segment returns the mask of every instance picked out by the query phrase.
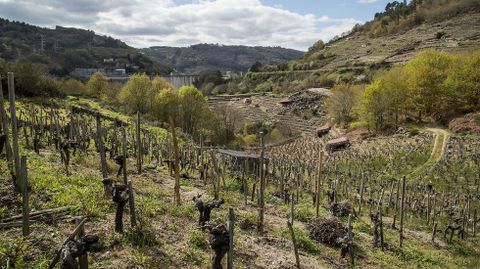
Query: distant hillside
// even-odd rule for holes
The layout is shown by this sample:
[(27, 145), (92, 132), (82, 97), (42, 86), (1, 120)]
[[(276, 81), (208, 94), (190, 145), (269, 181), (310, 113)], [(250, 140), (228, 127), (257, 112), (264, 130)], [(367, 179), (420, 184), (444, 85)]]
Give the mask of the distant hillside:
[(298, 58), (302, 56), (303, 52), (291, 49), (287, 49), (278, 47), (259, 47), (237, 46), (228, 46), (209, 44), (199, 44), (188, 47), (154, 47), (142, 49), (145, 54), (155, 58), (161, 62), (173, 67), (179, 71), (189, 73), (196, 73), (205, 70), (236, 71), (247, 71), (255, 62), (259, 62), (263, 64), (276, 64)]
[(325, 44), (320, 41), (313, 45), (304, 56), (287, 64), (262, 67), (259, 72), (248, 73), (240, 87), (242, 91), (267, 89), (278, 92), (296, 91), (312, 87), (330, 86), (341, 81), (358, 83), (369, 82), (376, 71), (388, 68), (394, 64), (407, 62), (421, 51), (428, 49), (434, 49), (457, 52), (480, 49), (480, 0), (458, 0), (454, 1), (436, 0), (427, 1), (413, 0), (408, 4), (400, 3), (396, 1), (387, 5), (385, 12), (377, 13), (374, 20), (362, 26), (358, 25), (350, 32)]
[(127, 72), (167, 73), (171, 72), (171, 68), (161, 64), (147, 56), (143, 55), (140, 51), (127, 45), (122, 41), (106, 36), (97, 35), (93, 31), (73, 28), (67, 28), (58, 26), (54, 29), (44, 28), (31, 25), (21, 22), (11, 21), (0, 18), (0, 58), (10, 61), (21, 58), (25, 58), (35, 63), (44, 64), (52, 74), (63, 76), (67, 75), (76, 68), (104, 68), (108, 69), (125, 68)]

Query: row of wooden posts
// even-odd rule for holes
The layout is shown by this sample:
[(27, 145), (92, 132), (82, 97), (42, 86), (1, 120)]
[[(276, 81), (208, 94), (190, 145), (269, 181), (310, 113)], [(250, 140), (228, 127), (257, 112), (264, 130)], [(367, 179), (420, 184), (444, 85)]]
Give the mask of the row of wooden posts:
[(7, 118), (4, 101), (2, 85), (0, 82), (0, 111), (2, 123), (2, 133), (4, 137), (4, 140), (6, 155), (8, 166), (11, 172), (14, 186), (16, 191), (22, 195), (22, 232), (23, 236), (28, 236), (30, 232), (30, 222), (29, 217), (30, 213), (29, 204), (29, 190), (27, 170), (27, 156), (20, 156), (18, 141), (18, 135), (15, 102), (15, 97), (14, 74), (10, 72), (8, 74), (8, 87), (10, 110), (10, 115), (11, 139), (10, 138)]

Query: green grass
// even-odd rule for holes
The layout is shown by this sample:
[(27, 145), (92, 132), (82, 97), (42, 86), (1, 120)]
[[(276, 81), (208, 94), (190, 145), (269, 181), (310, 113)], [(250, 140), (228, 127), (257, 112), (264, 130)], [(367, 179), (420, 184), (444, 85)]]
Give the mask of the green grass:
[[(317, 243), (309, 237), (309, 233), (299, 228), (295, 227), (294, 228), (294, 232), (297, 243), (298, 248), (308, 253), (313, 254), (318, 254), (320, 250), (318, 243)], [(288, 228), (286, 227), (287, 225), (285, 224), (285, 228), (281, 228), (280, 230), (276, 230), (275, 229), (274, 234), (278, 236), (283, 237), (291, 241), (291, 234)]]
[(204, 253), (196, 248), (184, 248), (180, 250), (180, 258), (185, 264), (199, 266), (205, 263), (206, 262), (206, 258), (204, 257)]
[(190, 231), (188, 236), (187, 237), (187, 242), (190, 247), (192, 247), (204, 250), (208, 250), (209, 245), (206, 232), (200, 230), (195, 227)]
[[(182, 206), (174, 206), (172, 200), (172, 190), (152, 181), (150, 177), (135, 175), (133, 181), (136, 192), (135, 199), (139, 225), (135, 228), (126, 227), (124, 236), (110, 231), (101, 237), (112, 249), (102, 253), (99, 259), (93, 261), (93, 268), (112, 265), (117, 260), (121, 259), (125, 266), (136, 268), (155, 268), (159, 266), (159, 253), (164, 253), (178, 268), (206, 268), (210, 266), (209, 257), (212, 253), (208, 241), (208, 232), (199, 230), (196, 226), (198, 213), (192, 201), (183, 200)], [(73, 214), (89, 216), (93, 225), (105, 223), (106, 215), (113, 216), (114, 204), (103, 196), (103, 187), (100, 180), (98, 157), (92, 149), (91, 156), (77, 156), (73, 159), (77, 164), (70, 167), (72, 175), (66, 176), (58, 154), (39, 156), (22, 147), (22, 153), (28, 156), (29, 178), (33, 188), (31, 204), (35, 209), (41, 209), (66, 205), (72, 208)], [(355, 237), (355, 249), (357, 256), (357, 268), (480, 268), (479, 253), (479, 238), (462, 241), (455, 238), (453, 244), (448, 244), (443, 248), (438, 248), (427, 242), (407, 236), (403, 250), (398, 249), (398, 231), (385, 227), (385, 240), (393, 248), (384, 252), (372, 249), (370, 242), (372, 231), (368, 216), (368, 206), (364, 205), (362, 218), (353, 222)], [(300, 222), (307, 223), (315, 214), (310, 195), (304, 193), (295, 209), (295, 233), (300, 250), (328, 267), (338, 268), (339, 250), (322, 245), (309, 238), (309, 233)], [(18, 268), (45, 268), (57, 246), (52, 247), (47, 251), (40, 252), (35, 245), (25, 246), (24, 240), (14, 240), (11, 231), (0, 231), (0, 265), (6, 264), (6, 257), (14, 257)], [(225, 223), (229, 206), (235, 208), (237, 220), (246, 219), (255, 224), (258, 214), (255, 206), (250, 205), (243, 208), (243, 194), (240, 193), (242, 183), (227, 175), (225, 187), (221, 181), (220, 197), (224, 198), (227, 203), (220, 208), (212, 211), (212, 222), (217, 223)], [(431, 151), (431, 144), (427, 143), (416, 151), (410, 152), (399, 150), (392, 158), (395, 164), (377, 178), (387, 180), (398, 179), (400, 175), (409, 173), (427, 161)], [(384, 168), (390, 161), (386, 156), (377, 156), (362, 162), (355, 160), (340, 160), (337, 165), (340, 170), (362, 167), (372, 167), (376, 170)], [(277, 186), (268, 185), (266, 190), (267, 214), (273, 214), (277, 217), (287, 217), (291, 208), (271, 195)], [(406, 228), (427, 234), (431, 233), (431, 227), (427, 226), (423, 217), (407, 215)], [(451, 169), (453, 173), (471, 178), (478, 172), (478, 168), (453, 160)], [(270, 225), (266, 226), (267, 235), (291, 240), (289, 231), (286, 224), (281, 227)], [(47, 235), (57, 239), (58, 244), (70, 230), (66, 231), (61, 227), (41, 224), (43, 228), (48, 227)], [(9, 179), (9, 174), (4, 161), (0, 159), (1, 179)], [(235, 228), (236, 242), (243, 235), (254, 235), (254, 231), (243, 231)], [(182, 180), (182, 189), (194, 190), (195, 182)], [(0, 205), (0, 216), (14, 214), (13, 210)], [(335, 178), (334, 172), (325, 175), (325, 183)], [(328, 215), (327, 211), (321, 206), (320, 216)], [(160, 167), (159, 174), (166, 174), (166, 169)], [(235, 261), (238, 268), (242, 268), (240, 259)], [(399, 158), (407, 156), (406, 161), (400, 162)], [(325, 194), (321, 205), (327, 204)], [(206, 189), (211, 195), (211, 184)], [(92, 107), (101, 105), (92, 101)], [(441, 228), (446, 220), (440, 219)], [(118, 256), (128, 254), (128, 259)], [(21, 147), (26, 146), (21, 138)], [(456, 179), (463, 184), (464, 179)], [(278, 247), (290, 248), (292, 245)], [(249, 193), (252, 186), (249, 181)], [(358, 208), (354, 201), (354, 208)]]
[(66, 176), (62, 164), (46, 162), (44, 158), (34, 153), (28, 154), (27, 160), (29, 182), (32, 186), (33, 192), (39, 199), (32, 199), (32, 206), (37, 209), (67, 206), (71, 208), (73, 212), (79, 214), (95, 219), (102, 217), (105, 213), (109, 211), (109, 203), (104, 197), (104, 191), (103, 186), (100, 180), (101, 177), (98, 171), (82, 169), (78, 171), (73, 166), (70, 168), (72, 175)]

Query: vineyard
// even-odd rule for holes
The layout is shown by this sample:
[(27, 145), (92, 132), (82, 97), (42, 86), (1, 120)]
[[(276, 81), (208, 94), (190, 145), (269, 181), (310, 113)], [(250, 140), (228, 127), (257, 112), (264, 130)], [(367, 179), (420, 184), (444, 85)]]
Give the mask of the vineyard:
[(11, 74), (8, 103), (0, 96), (2, 120), (0, 172), (0, 266), (6, 268), (291, 268), (480, 268), (478, 226), (480, 203), (480, 141), (478, 136), (453, 134), (440, 130), (411, 126), (391, 135), (349, 141), (338, 148), (330, 146), (333, 139), (339, 138), (337, 132), (331, 131), (322, 136), (309, 132), (291, 141), (275, 145), (265, 145), (260, 135), (260, 148), (248, 152), (219, 149), (204, 145), (203, 141), (196, 142), (171, 124), (169, 130), (157, 127), (139, 115), (132, 118), (106, 108), (92, 100), (80, 98), (56, 99), (16, 99)]

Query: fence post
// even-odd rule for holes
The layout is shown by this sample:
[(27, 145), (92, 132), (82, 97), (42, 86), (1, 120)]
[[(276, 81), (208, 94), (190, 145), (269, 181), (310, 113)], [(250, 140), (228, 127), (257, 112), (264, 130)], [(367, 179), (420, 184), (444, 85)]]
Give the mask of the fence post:
[(140, 123), (140, 114), (137, 110), (136, 125), (136, 135), (137, 153), (137, 165), (138, 173), (141, 173), (142, 171), (142, 167), (143, 147), (141, 143), (141, 139), (140, 132), (141, 128)]
[(323, 151), (320, 152), (318, 174), (317, 180), (316, 197), (315, 201), (316, 203), (316, 217), (319, 217), (320, 198), (321, 184), (322, 171), (323, 159)]
[(406, 178), (407, 177), (403, 176), (402, 181), (402, 196), (401, 203), (400, 222), (400, 226), (399, 233), (400, 239), (399, 237), (400, 243), (400, 247), (402, 247), (403, 243), (403, 235), (404, 217), (405, 204), (406, 188)]
[(2, 124), (2, 130), (5, 136), (5, 146), (6, 156), (7, 162), (11, 163), (12, 155), (12, 150), (10, 145), (9, 136), (9, 130), (7, 121), (7, 117), (5, 107), (3, 92), (1, 80), (1, 75), (0, 77), (0, 113)]
[(102, 175), (103, 179), (104, 179), (108, 178), (108, 174), (106, 156), (103, 140), (102, 128), (99, 114), (96, 115), (97, 134), (97, 138), (98, 146), (100, 154), (101, 164)]
[(234, 244), (234, 221), (235, 217), (234, 215), (234, 211), (232, 207), (230, 207), (229, 210), (228, 220), (229, 238), (229, 250), (227, 260), (227, 269), (234, 269), (233, 264)]
[(364, 173), (362, 173), (361, 176), (360, 190), (359, 207), (358, 212), (358, 216), (360, 219), (362, 207), (363, 203), (364, 187)]
[[(175, 175), (174, 194), (174, 200), (177, 206), (181, 204), (180, 187), (180, 175), (179, 158), (178, 145), (175, 128), (175, 124), (173, 119), (174, 118), (170, 117), (170, 122), (172, 134), (172, 144), (174, 156), (174, 171)], [(218, 199), (217, 195), (214, 199)]]
[(291, 236), (294, 249), (294, 252), (296, 261), (296, 265), (297, 269), (300, 269), (300, 263), (298, 251), (296, 241), (295, 234), (294, 232), (292, 223), (289, 221), (287, 221), (287, 223)]
[(22, 206), (23, 220), (22, 231), (24, 237), (29, 235), (30, 231), (29, 224), (29, 217), (30, 212), (29, 207), (29, 200), (28, 185), (27, 164), (27, 160), (26, 156), (22, 156), (21, 161), (21, 176), (23, 193), (22, 197), (22, 201), (23, 207)]
[(12, 130), (12, 141), (13, 151), (14, 165), (15, 183), (14, 181), (16, 191), (22, 193), (22, 188), (20, 180), (20, 162), (18, 144), (18, 129), (16, 116), (15, 99), (14, 76), (13, 72), (8, 72), (8, 87), (10, 107), (11, 126)]
[(123, 174), (124, 184), (128, 186), (129, 190), (129, 202), (131, 218), (131, 225), (132, 227), (136, 226), (135, 209), (133, 198), (133, 190), (131, 187), (131, 182), (128, 181), (127, 170), (127, 149), (126, 134), (125, 127), (123, 127), (122, 130), (123, 153), (123, 160), (124, 162), (123, 167), (124, 165)]
[(259, 218), (258, 222), (257, 231), (260, 234), (262, 234), (264, 230), (264, 211), (265, 203), (264, 199), (265, 187), (264, 164), (264, 153), (265, 149), (264, 144), (264, 133), (260, 131), (261, 141), (261, 146), (260, 165), (259, 169), (260, 173), (260, 182), (259, 199), (258, 203), (259, 207)]
[(352, 214), (349, 214), (348, 219), (348, 239), (351, 244), (349, 250), (350, 260), (350, 264), (352, 268), (354, 265), (354, 259), (353, 242), (353, 237), (352, 218)]

